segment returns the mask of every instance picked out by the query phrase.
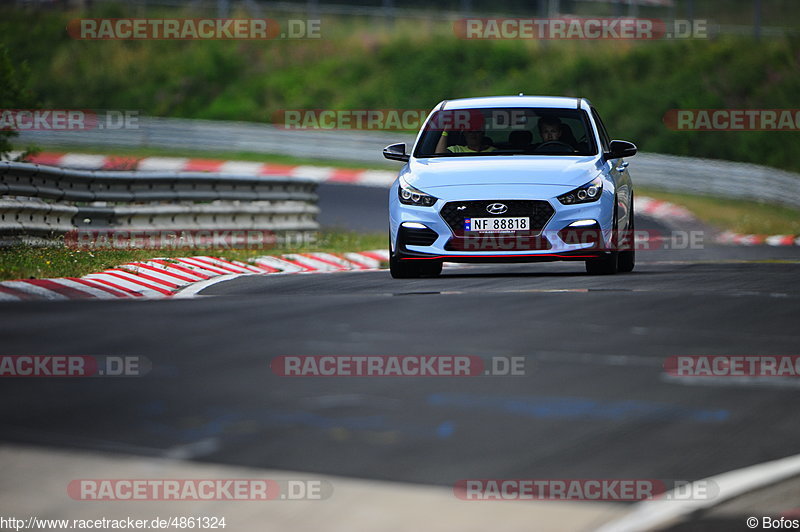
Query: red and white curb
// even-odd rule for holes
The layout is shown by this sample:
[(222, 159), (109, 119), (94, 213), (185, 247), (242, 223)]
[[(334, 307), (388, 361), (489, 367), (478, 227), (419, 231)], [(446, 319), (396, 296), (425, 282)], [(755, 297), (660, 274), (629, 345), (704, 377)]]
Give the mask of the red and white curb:
[(667, 221), (694, 221), (695, 217), (689, 210), (681, 206), (665, 201), (657, 200), (653, 198), (643, 196), (641, 197), (637, 196), (635, 199), (635, 208), (636, 214)]
[[(683, 222), (696, 220), (692, 213), (685, 208), (681, 206), (647, 197), (636, 197), (636, 213), (666, 222)], [(715, 243), (723, 245), (752, 246), (759, 245), (778, 246), (800, 246), (800, 235), (777, 235), (743, 234), (726, 231), (716, 235), (714, 239)]]
[(0, 301), (95, 299), (150, 299), (192, 295), (210, 284), (239, 275), (314, 273), (378, 269), (382, 261), (388, 261), (388, 250), (374, 250), (362, 252), (334, 253), (319, 252), (286, 254), (279, 256), (265, 256), (256, 258), (250, 263), (216, 257), (204, 256), (169, 258), (157, 258), (145, 261), (127, 263), (101, 272), (89, 274), (80, 278), (29, 279), (0, 282)]
[(743, 234), (727, 231), (718, 235), (715, 240), (719, 244), (747, 246), (761, 245), (776, 246), (800, 246), (800, 235), (771, 235)]
[[(127, 170), (183, 172), (209, 172), (272, 176), (282, 176), (312, 179), (319, 182), (343, 183), (370, 186), (388, 187), (396, 178), (397, 172), (384, 170), (350, 169), (305, 165), (284, 165), (232, 160), (198, 159), (167, 157), (147, 157), (143, 158), (119, 156), (48, 152), (43, 152), (26, 158), (27, 162), (51, 166), (87, 170)], [(12, 158), (20, 153), (14, 151)]]

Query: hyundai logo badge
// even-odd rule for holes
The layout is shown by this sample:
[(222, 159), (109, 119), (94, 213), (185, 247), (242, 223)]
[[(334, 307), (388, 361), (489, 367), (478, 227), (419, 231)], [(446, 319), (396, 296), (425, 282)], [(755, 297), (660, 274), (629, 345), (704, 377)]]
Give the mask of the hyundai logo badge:
[(491, 203), (486, 208), (487, 212), (494, 215), (504, 214), (508, 209), (507, 205), (500, 203)]

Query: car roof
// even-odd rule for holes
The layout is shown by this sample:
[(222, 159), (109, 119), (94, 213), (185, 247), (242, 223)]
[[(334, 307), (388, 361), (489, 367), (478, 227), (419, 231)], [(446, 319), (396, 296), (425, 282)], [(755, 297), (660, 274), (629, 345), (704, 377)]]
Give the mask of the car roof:
[(450, 110), (480, 108), (508, 108), (521, 107), (575, 109), (579, 108), (587, 110), (592, 106), (589, 101), (583, 98), (556, 96), (532, 96), (524, 95), (510, 96), (501, 96), (466, 98), (450, 100), (446, 100), (437, 105), (436, 110)]

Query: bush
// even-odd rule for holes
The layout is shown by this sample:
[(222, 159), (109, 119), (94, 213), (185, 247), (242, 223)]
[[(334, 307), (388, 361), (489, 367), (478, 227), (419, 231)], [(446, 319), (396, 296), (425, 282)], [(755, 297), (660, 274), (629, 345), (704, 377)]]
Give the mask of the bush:
[[(26, 76), (25, 68), (17, 70), (14, 65), (5, 46), (0, 42), (0, 111), (22, 108), (29, 108), (31, 100), (30, 93), (24, 89)], [(9, 127), (4, 117), (3, 122), (4, 127), (0, 128), (0, 157), (7, 157), (12, 148), (11, 139), (18, 135), (16, 131)]]

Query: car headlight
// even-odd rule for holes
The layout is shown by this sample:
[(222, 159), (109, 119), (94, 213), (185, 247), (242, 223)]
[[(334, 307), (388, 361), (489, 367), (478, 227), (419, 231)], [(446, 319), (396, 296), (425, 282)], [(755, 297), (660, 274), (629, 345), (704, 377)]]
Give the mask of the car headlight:
[(403, 204), (429, 207), (435, 204), (437, 200), (437, 198), (425, 193), (406, 183), (402, 180), (400, 180), (398, 190), (399, 201)]
[(598, 200), (601, 196), (603, 187), (602, 182), (602, 178), (598, 176), (590, 182), (572, 191), (557, 197), (557, 198), (561, 203), (566, 205), (593, 202)]

